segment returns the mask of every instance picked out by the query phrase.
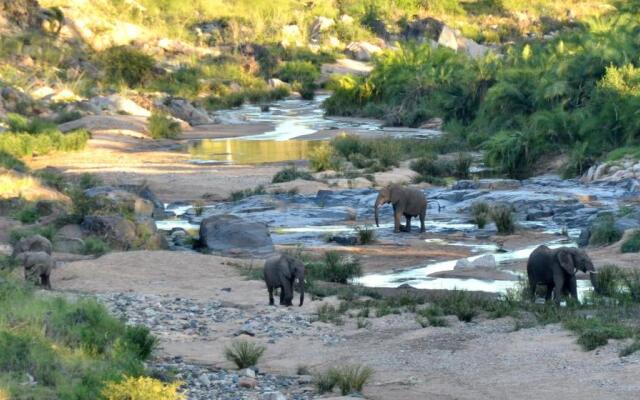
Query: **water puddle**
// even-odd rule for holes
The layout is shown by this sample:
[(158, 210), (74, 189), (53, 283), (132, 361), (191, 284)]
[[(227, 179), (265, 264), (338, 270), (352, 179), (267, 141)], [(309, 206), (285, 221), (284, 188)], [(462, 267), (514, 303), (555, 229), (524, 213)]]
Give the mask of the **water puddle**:
[(274, 140), (249, 140), (244, 138), (242, 139), (233, 139), (215, 140), (207, 139), (190, 144), (188, 150), (193, 159), (192, 162), (199, 163), (245, 164), (273, 163), (307, 159), (312, 150), (322, 143), (320, 141), (300, 140), (286, 141)]
[[(519, 278), (524, 278), (523, 274), (514, 273), (514, 280), (491, 280), (433, 277), (430, 276), (439, 272), (452, 271), (459, 260), (455, 259), (427, 265), (423, 267), (402, 270), (390, 273), (370, 274), (354, 280), (354, 284), (370, 287), (397, 287), (404, 284), (420, 289), (442, 289), (451, 290), (456, 289), (463, 290), (482, 291), (496, 293), (505, 293), (510, 289), (515, 289), (520, 285)], [(493, 256), (497, 264), (509, 261), (526, 259), (538, 245), (503, 253), (486, 252), (482, 254), (466, 258), (467, 261), (472, 261), (488, 254)], [(579, 294), (589, 291), (592, 287), (589, 281), (578, 280), (578, 286)], [(575, 247), (575, 243), (560, 243), (561, 240), (546, 244), (551, 248), (566, 246)]]

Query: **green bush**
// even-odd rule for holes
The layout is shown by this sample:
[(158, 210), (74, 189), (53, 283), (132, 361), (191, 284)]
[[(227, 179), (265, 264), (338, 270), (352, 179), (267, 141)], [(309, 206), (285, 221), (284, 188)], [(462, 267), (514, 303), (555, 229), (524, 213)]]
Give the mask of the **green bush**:
[(22, 238), (31, 236), (36, 235), (40, 235), (50, 240), (52, 240), (56, 232), (56, 228), (50, 225), (48, 226), (35, 226), (22, 228), (18, 228), (12, 229), (9, 233), (9, 241), (11, 245), (14, 245)]
[(622, 253), (635, 253), (640, 252), (640, 231), (636, 231), (623, 243), (621, 249)]
[(109, 245), (99, 238), (94, 236), (88, 236), (84, 241), (83, 254), (100, 256), (105, 254), (110, 251)]
[(27, 204), (19, 210), (14, 216), (19, 221), (24, 224), (30, 224), (34, 223), (38, 220), (39, 216), (38, 210), (36, 209), (35, 205), (31, 204)]
[(338, 252), (334, 251), (329, 251), (324, 254), (324, 259), (322, 263), (311, 263), (307, 265), (307, 276), (311, 279), (317, 279), (330, 282), (341, 283), (347, 283), (352, 278), (361, 276), (362, 272), (361, 266), (357, 259), (348, 259)]
[(120, 382), (109, 382), (101, 392), (102, 396), (107, 400), (187, 400), (185, 395), (178, 392), (182, 382), (176, 382), (168, 384), (152, 378), (146, 377), (126, 377)]
[(368, 225), (358, 226), (355, 228), (358, 238), (360, 244), (364, 245), (369, 244), (375, 241), (376, 234), (375, 230), (372, 226)]
[(148, 120), (148, 128), (152, 138), (157, 139), (177, 139), (182, 130), (179, 122), (172, 119), (166, 113), (156, 110), (154, 110)]
[(342, 367), (337, 370), (337, 375), (338, 377), (337, 384), (340, 389), (342, 395), (348, 395), (355, 392), (357, 393), (361, 393), (363, 388), (366, 383), (372, 376), (374, 371), (369, 367), (358, 365), (350, 365)]
[(251, 367), (256, 365), (258, 361), (265, 351), (266, 347), (244, 340), (233, 341), (230, 347), (226, 347), (224, 352), (225, 358), (229, 361), (234, 363), (240, 369)]
[(320, 74), (318, 69), (315, 65), (308, 61), (289, 61), (283, 63), (276, 76), (286, 82), (292, 83), (297, 82), (301, 84), (315, 82), (318, 78)]
[(578, 338), (577, 342), (587, 351), (593, 350), (608, 343), (608, 339), (624, 339), (632, 336), (633, 332), (630, 328), (616, 321), (609, 321), (598, 317), (588, 318), (577, 316), (564, 322), (564, 326), (578, 334)]
[(490, 217), (490, 208), (488, 204), (480, 201), (481, 202), (476, 202), (472, 204), (471, 208), (471, 212), (473, 219), (474, 223), (478, 226), (479, 229), (484, 229), (487, 221)]
[(454, 290), (445, 297), (439, 300), (436, 305), (440, 307), (445, 315), (456, 315), (460, 321), (469, 322), (478, 314), (478, 308), (480, 304), (474, 296), (468, 292), (460, 290)]
[(607, 245), (614, 243), (621, 239), (622, 235), (622, 232), (615, 228), (615, 218), (611, 213), (607, 213), (598, 216), (591, 227), (591, 234), (589, 240), (590, 245), (600, 246)]
[(513, 210), (510, 205), (502, 204), (496, 204), (491, 207), (490, 215), (495, 224), (499, 234), (511, 234), (515, 232), (515, 224), (513, 214)]
[(336, 325), (342, 325), (343, 323), (340, 310), (332, 305), (325, 303), (316, 307), (316, 311), (315, 316), (317, 320), (326, 323), (332, 323)]
[(339, 374), (336, 368), (331, 368), (326, 371), (315, 375), (313, 380), (316, 388), (319, 394), (322, 394), (332, 392), (337, 384), (339, 379)]
[(98, 54), (98, 61), (102, 68), (106, 76), (108, 82), (112, 84), (123, 84), (132, 87), (136, 87), (148, 82), (152, 75), (152, 71), (155, 64), (153, 58), (131, 47), (125, 46), (115, 46), (105, 50)]
[(448, 162), (444, 160), (438, 160), (434, 154), (429, 156), (425, 156), (411, 162), (409, 167), (420, 175), (416, 179), (417, 182), (427, 182), (432, 184), (441, 185), (445, 183), (443, 177), (451, 176), (452, 172), (452, 165)]
[(38, 134), (57, 131), (57, 127), (55, 123), (49, 122), (39, 118), (34, 118), (30, 119), (22, 115), (13, 113), (8, 113), (6, 121), (10, 132), (22, 132), (32, 134)]
[(256, 195), (262, 195), (266, 194), (266, 191), (263, 185), (260, 185), (253, 189), (248, 189), (237, 191), (232, 192), (230, 196), (230, 200), (233, 201), (238, 201), (243, 199), (249, 197)]
[(67, 133), (62, 133), (59, 131), (49, 131), (37, 134), (9, 132), (6, 132), (0, 135), (0, 154), (7, 154), (16, 157), (20, 157), (47, 154), (54, 151), (75, 151), (83, 149), (91, 136), (86, 130), (78, 130)]
[(295, 165), (292, 165), (276, 173), (272, 179), (272, 183), (280, 183), (292, 181), (297, 179), (310, 180), (314, 180), (313, 176), (309, 172), (297, 169)]
[(10, 154), (5, 151), (0, 151), (0, 167), (20, 172), (27, 172), (28, 168), (25, 163), (21, 160)]
[(79, 187), (84, 190), (96, 187), (103, 185), (102, 179), (97, 175), (86, 172), (81, 174), (78, 183)]
[(325, 143), (323, 143), (316, 147), (310, 152), (309, 157), (309, 161), (311, 169), (317, 172), (334, 169), (334, 170), (338, 170), (340, 168), (340, 164), (338, 160), (332, 147)]
[(457, 156), (453, 165), (453, 176), (459, 179), (468, 179), (470, 175), (470, 168), (472, 163), (472, 159), (469, 154), (460, 152)]

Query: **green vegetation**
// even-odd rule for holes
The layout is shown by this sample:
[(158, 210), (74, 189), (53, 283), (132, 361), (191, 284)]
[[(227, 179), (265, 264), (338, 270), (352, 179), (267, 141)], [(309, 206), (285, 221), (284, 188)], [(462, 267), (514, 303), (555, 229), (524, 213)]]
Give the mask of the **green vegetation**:
[(504, 57), (488, 56), (475, 60), (442, 48), (432, 49), (427, 45), (402, 45), (399, 50), (387, 52), (377, 59), (372, 74), (366, 78), (344, 77), (333, 81), (334, 94), (325, 104), (328, 114), (385, 117), (390, 125), (417, 126), (434, 116), (445, 119), (445, 130), (462, 137), (470, 146), (486, 149), (486, 162), (511, 177), (524, 177), (531, 173), (534, 162), (544, 155), (567, 153), (571, 155), (569, 170), (574, 174), (582, 173), (596, 159), (619, 147), (637, 146), (639, 142), (633, 110), (637, 109), (637, 64), (626, 56), (638, 50), (638, 44), (628, 29), (637, 25), (637, 6), (629, 4), (620, 6), (619, 11), (594, 19), (587, 19), (570, 31), (562, 32), (551, 40), (520, 42), (507, 46)]
[(132, 47), (122, 46), (115, 46), (102, 51), (97, 58), (98, 62), (104, 71), (108, 82), (117, 85), (125, 85), (129, 87), (137, 87), (149, 82), (155, 62), (153, 58)]
[(341, 394), (345, 396), (354, 393), (361, 393), (364, 386), (371, 377), (374, 371), (369, 367), (361, 365), (348, 365), (340, 367), (333, 367), (314, 376), (314, 383), (317, 389), (320, 394), (332, 392), (336, 386), (340, 389)]
[(369, 244), (375, 241), (376, 234), (375, 230), (372, 226), (368, 225), (358, 226), (355, 229), (357, 234), (359, 243), (363, 245)]
[(99, 238), (94, 236), (89, 236), (84, 241), (84, 247), (83, 252), (84, 254), (100, 256), (105, 254), (110, 251), (109, 245)]
[(472, 204), (471, 210), (471, 214), (473, 218), (473, 222), (477, 225), (479, 229), (484, 229), (488, 219), (490, 218), (490, 209), (489, 205), (485, 202), (476, 202)]
[(309, 155), (309, 162), (311, 169), (317, 172), (329, 170), (340, 170), (340, 160), (336, 156), (335, 152), (331, 146), (325, 143), (323, 143), (313, 149)]
[(640, 252), (640, 231), (636, 231), (623, 243), (621, 249), (622, 253), (635, 253)]
[(24, 171), (26, 168), (22, 162), (16, 159), (20, 157), (47, 154), (54, 151), (76, 151), (84, 148), (90, 136), (86, 130), (78, 130), (66, 133), (59, 132), (55, 125), (36, 118), (30, 119), (18, 114), (9, 114), (6, 121), (9, 126), (9, 131), (0, 134), (0, 159), (5, 167)]
[(262, 195), (266, 194), (266, 191), (263, 185), (260, 185), (253, 189), (248, 189), (237, 191), (232, 192), (230, 198), (231, 201), (238, 201), (243, 199), (249, 197), (256, 195)]
[(172, 119), (166, 113), (156, 110), (154, 110), (148, 120), (148, 128), (152, 138), (157, 139), (175, 139), (181, 134), (181, 127), (179, 122)]
[(505, 204), (496, 204), (491, 207), (490, 215), (495, 224), (499, 234), (505, 235), (514, 233), (515, 229), (515, 224), (513, 214), (513, 209), (511, 205)]
[(622, 233), (615, 226), (615, 219), (613, 215), (609, 213), (599, 215), (590, 228), (591, 230), (591, 234), (589, 240), (589, 245), (602, 246), (617, 242), (622, 237)]
[(345, 257), (340, 253), (336, 251), (329, 251), (325, 253), (323, 262), (311, 262), (306, 265), (306, 275), (308, 280), (312, 280), (316, 279), (328, 282), (341, 283), (346, 283), (351, 279), (355, 277), (361, 276), (362, 272), (361, 266), (358, 260)]
[(230, 347), (226, 347), (224, 352), (225, 358), (229, 361), (234, 363), (240, 369), (251, 367), (256, 365), (260, 357), (262, 356), (266, 349), (265, 347), (245, 340), (237, 340), (232, 343)]
[(342, 325), (344, 320), (340, 317), (343, 312), (332, 305), (324, 303), (316, 307), (316, 320), (326, 323), (332, 323), (336, 325)]
[(442, 318), (445, 316), (443, 309), (438, 306), (429, 306), (429, 307), (419, 310), (416, 317), (417, 322), (423, 327), (431, 326), (434, 327), (443, 327), (448, 325), (446, 319)]
[(14, 218), (18, 220), (24, 224), (31, 224), (37, 221), (40, 216), (37, 209), (34, 204), (28, 204), (28, 203), (23, 206), (14, 214)]
[[(144, 374), (144, 361), (148, 358), (156, 344), (156, 339), (151, 336), (147, 328), (127, 325), (108, 314), (105, 308), (94, 300), (82, 300), (70, 302), (60, 297), (36, 296), (31, 288), (4, 274), (0, 280), (0, 379), (3, 383), (3, 388), (11, 398), (101, 398), (102, 389), (110, 382), (120, 382), (123, 376), (139, 377)], [(23, 385), (27, 373), (34, 377), (38, 385)]]
[(272, 179), (272, 183), (280, 183), (292, 181), (297, 179), (310, 180), (314, 180), (313, 176), (307, 171), (300, 170), (293, 164), (287, 167), (276, 173)]
[(121, 382), (111, 382), (102, 390), (102, 396), (107, 400), (186, 400), (186, 395), (177, 392), (182, 382), (177, 382), (166, 384), (156, 379), (145, 377), (128, 377)]

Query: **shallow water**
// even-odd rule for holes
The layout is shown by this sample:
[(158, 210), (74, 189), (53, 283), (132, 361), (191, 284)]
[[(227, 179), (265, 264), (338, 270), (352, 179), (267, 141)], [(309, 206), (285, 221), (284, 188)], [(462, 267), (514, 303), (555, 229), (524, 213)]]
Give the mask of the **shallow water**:
[(312, 140), (293, 140), (289, 141), (269, 140), (232, 139), (216, 140), (211, 140), (207, 139), (192, 144), (189, 148), (189, 152), (193, 158), (192, 162), (201, 163), (246, 164), (254, 164), (280, 162), (307, 159), (312, 150), (322, 143), (321, 141)]
[[(521, 284), (519, 280), (525, 278), (524, 274), (513, 272), (514, 280), (489, 280), (435, 277), (429, 276), (436, 273), (453, 270), (459, 259), (455, 259), (429, 264), (424, 266), (388, 273), (371, 274), (355, 279), (354, 284), (370, 287), (397, 287), (404, 284), (420, 289), (435, 289), (480, 291), (503, 294), (512, 289), (517, 289)], [(487, 254), (493, 255), (497, 264), (507, 261), (527, 259), (531, 253), (539, 245), (535, 245), (514, 251), (501, 253), (489, 252), (466, 258), (470, 262)], [(578, 285), (579, 298), (582, 298), (585, 293), (592, 290), (591, 282), (579, 280)], [(545, 244), (552, 248), (565, 246), (572, 247), (576, 246), (575, 242), (566, 243), (563, 239)]]

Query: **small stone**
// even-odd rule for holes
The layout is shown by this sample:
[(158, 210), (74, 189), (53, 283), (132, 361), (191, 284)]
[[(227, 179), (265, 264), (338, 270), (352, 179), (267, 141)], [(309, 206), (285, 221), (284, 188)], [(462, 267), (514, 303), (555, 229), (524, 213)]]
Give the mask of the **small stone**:
[(298, 377), (298, 383), (301, 385), (307, 385), (312, 383), (313, 379), (314, 378), (310, 375), (302, 375)]
[(248, 368), (241, 371), (240, 370), (240, 375), (252, 378), (256, 378), (256, 374), (254, 370), (250, 368)]
[(248, 377), (243, 377), (239, 379), (238, 384), (239, 386), (243, 388), (252, 389), (256, 387), (257, 383), (256, 379)]
[(261, 400), (287, 400), (286, 396), (279, 392), (268, 392), (263, 394), (262, 393)]

